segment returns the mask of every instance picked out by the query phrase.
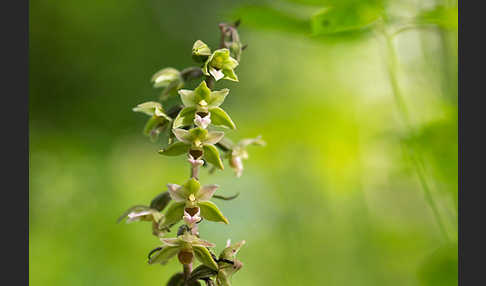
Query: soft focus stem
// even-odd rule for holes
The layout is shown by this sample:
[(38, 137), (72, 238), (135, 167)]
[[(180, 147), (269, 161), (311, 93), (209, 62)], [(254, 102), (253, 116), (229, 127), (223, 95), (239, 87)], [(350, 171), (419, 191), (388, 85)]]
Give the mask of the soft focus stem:
[[(386, 29), (383, 26), (382, 31), (386, 42), (388, 73), (393, 95), (400, 114), (404, 123), (407, 134), (414, 135), (414, 130), (411, 124), (409, 114), (398, 81), (398, 59), (395, 48), (393, 44), (393, 36), (388, 33)], [(405, 143), (408, 155), (413, 165), (421, 186), (424, 193), (425, 199), (432, 211), (435, 219), (444, 238), (448, 241), (450, 240), (449, 236), (447, 232), (435, 201), (432, 195), (429, 184), (426, 177), (422, 159), (419, 153), (413, 148), (414, 146), (407, 140)]]

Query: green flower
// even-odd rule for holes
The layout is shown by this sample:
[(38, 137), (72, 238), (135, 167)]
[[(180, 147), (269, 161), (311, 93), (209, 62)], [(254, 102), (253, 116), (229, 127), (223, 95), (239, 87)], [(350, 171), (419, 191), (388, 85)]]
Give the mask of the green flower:
[(159, 151), (160, 154), (170, 156), (177, 156), (188, 152), (195, 161), (203, 157), (208, 162), (221, 169), (225, 169), (217, 149), (214, 145), (220, 141), (224, 136), (224, 132), (218, 131), (209, 131), (200, 127), (197, 127), (189, 130), (179, 129), (174, 129), (172, 130), (174, 134), (179, 141), (170, 145), (166, 148)]
[(201, 187), (200, 183), (196, 179), (191, 178), (182, 186), (175, 184), (167, 184), (171, 198), (176, 202), (167, 210), (165, 223), (166, 227), (177, 222), (183, 218), (188, 219), (196, 218), (200, 215), (201, 217), (210, 221), (229, 223), (228, 221), (215, 204), (209, 201), (219, 186), (217, 185), (206, 185)]
[(163, 245), (150, 253), (148, 263), (151, 264), (159, 263), (163, 265), (167, 263), (172, 258), (177, 255), (179, 262), (183, 264), (189, 264), (194, 261), (194, 257), (203, 264), (212, 269), (218, 269), (218, 265), (211, 255), (211, 254), (207, 247), (214, 247), (215, 245), (199, 238), (189, 232), (185, 232), (176, 238), (162, 238)]
[(206, 61), (209, 56), (211, 55), (211, 51), (209, 47), (202, 41), (201, 40), (197, 40), (194, 44), (192, 50), (192, 55), (193, 59), (197, 62), (202, 62)]
[(238, 61), (230, 56), (230, 51), (224, 47), (223, 49), (219, 49), (213, 52), (209, 58), (206, 61), (203, 67), (203, 73), (208, 76), (211, 75), (217, 81), (221, 79), (226, 79), (237, 82), (238, 78), (234, 72), (234, 68), (238, 67)]
[(144, 134), (151, 137), (154, 141), (158, 136), (169, 124), (173, 120), (165, 114), (162, 106), (159, 102), (150, 101), (138, 105), (132, 109), (135, 112), (140, 112), (145, 114), (151, 116), (145, 125), (144, 130)]
[(173, 128), (177, 128), (183, 126), (189, 126), (193, 124), (197, 114), (201, 117), (207, 117), (209, 114), (212, 125), (227, 127), (235, 130), (236, 127), (232, 120), (224, 110), (219, 107), (224, 101), (229, 92), (229, 89), (224, 89), (217, 91), (211, 91), (207, 86), (206, 82), (202, 81), (198, 87), (194, 90), (189, 90), (183, 89), (179, 90), (180, 97), (185, 107), (180, 111), (178, 115), (174, 120)]
[(183, 79), (180, 72), (176, 69), (169, 67), (170, 68), (165, 68), (159, 71), (152, 76), (151, 80), (154, 88), (165, 88), (161, 96), (163, 98), (164, 98), (170, 95), (175, 95), (177, 90), (183, 87), (184, 83)]

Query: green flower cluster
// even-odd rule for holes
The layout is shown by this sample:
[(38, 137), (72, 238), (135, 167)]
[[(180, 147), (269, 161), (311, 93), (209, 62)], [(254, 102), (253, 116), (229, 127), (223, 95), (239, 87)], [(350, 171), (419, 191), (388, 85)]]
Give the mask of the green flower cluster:
[[(200, 66), (187, 68), (181, 71), (173, 68), (163, 68), (152, 77), (154, 88), (164, 88), (160, 101), (149, 101), (136, 106), (133, 110), (150, 116), (145, 125), (144, 134), (155, 140), (162, 136), (168, 139), (168, 144), (159, 150), (159, 154), (170, 156), (185, 155), (191, 171), (191, 177), (183, 184), (167, 184), (167, 190), (155, 197), (149, 205), (138, 205), (129, 209), (119, 218), (119, 222), (126, 218), (126, 222), (145, 221), (152, 223), (152, 232), (163, 244), (149, 253), (148, 264), (164, 264), (176, 256), (183, 267), (183, 272), (172, 275), (167, 285), (200, 285), (201, 280), (207, 285), (226, 286), (231, 285), (231, 276), (244, 265), (234, 257), (245, 241), (232, 245), (228, 243), (218, 258), (211, 250), (215, 245), (200, 238), (198, 224), (204, 220), (229, 224), (228, 220), (211, 199), (216, 198), (227, 200), (237, 197), (225, 198), (214, 193), (220, 188), (217, 184), (201, 185), (199, 178), (200, 167), (212, 166), (211, 172), (216, 169), (224, 170), (223, 160), (227, 159), (229, 164), (234, 170), (237, 177), (242, 175), (243, 168), (242, 161), (248, 158), (247, 145), (264, 145), (264, 141), (259, 137), (252, 139), (244, 139), (235, 144), (225, 136), (225, 130), (236, 130), (236, 125), (225, 110), (221, 107), (230, 91), (226, 88), (215, 90), (213, 85), (220, 80), (239, 81), (234, 69), (238, 66), (244, 46), (240, 42), (235, 24), (222, 23), (220, 27), (222, 39), (219, 49), (213, 51), (203, 42), (199, 40), (194, 43), (192, 50), (192, 57)], [(166, 100), (173, 95), (179, 95), (180, 103), (165, 109)], [(176, 237), (170, 238), (166, 237), (179, 222), (183, 222), (178, 228)], [(195, 80), (200, 81), (193, 90), (183, 88)], [(202, 263), (192, 271), (195, 261)]]

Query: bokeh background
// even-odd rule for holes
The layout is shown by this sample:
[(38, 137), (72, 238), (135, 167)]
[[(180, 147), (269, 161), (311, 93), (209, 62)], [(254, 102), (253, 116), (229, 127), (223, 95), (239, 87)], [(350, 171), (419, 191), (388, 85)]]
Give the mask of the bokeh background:
[[(238, 139), (263, 135), (267, 147), (251, 147), (244, 175), (237, 180), (229, 168), (212, 176), (204, 169), (201, 176), (202, 183), (219, 183), (224, 196), (240, 192), (238, 200), (217, 203), (232, 224), (205, 223), (199, 228), (203, 237), (218, 244), (219, 251), (227, 239), (248, 241), (238, 256), (246, 266), (232, 278), (235, 285), (457, 285), (457, 118), (457, 2), (444, 0), (351, 1), (315, 0), (272, 1), (34, 0), (30, 3), (30, 70), (29, 74), (30, 142), (29, 275), (31, 285), (163, 285), (179, 267), (175, 260), (164, 267), (146, 264), (146, 254), (160, 243), (150, 233), (150, 224), (115, 224), (117, 217), (131, 205), (147, 203), (170, 183), (182, 183), (188, 176), (187, 165), (182, 158), (166, 158), (156, 153), (162, 143), (153, 143), (141, 134), (146, 117), (132, 112), (131, 108), (142, 102), (156, 99), (161, 91), (151, 88), (150, 77), (161, 68), (171, 66), (180, 69), (193, 65), (190, 54), (193, 41), (200, 39), (216, 48), (219, 40), (218, 22), (241, 19), (240, 37), (248, 45), (237, 71), (241, 83), (218, 82), (217, 87), (229, 87), (232, 91), (223, 105), (239, 128), (228, 137)], [(346, 12), (331, 18), (330, 31), (335, 22), (353, 25), (360, 13), (383, 7), (390, 24), (388, 31), (401, 30), (391, 41), (397, 56), (396, 77), (412, 128), (407, 128), (390, 81), (390, 53), (382, 34), (368, 30), (330, 34), (314, 25), (330, 22), (312, 20), (327, 6), (347, 6)], [(424, 15), (423, 25), (408, 27), (418, 15)]]

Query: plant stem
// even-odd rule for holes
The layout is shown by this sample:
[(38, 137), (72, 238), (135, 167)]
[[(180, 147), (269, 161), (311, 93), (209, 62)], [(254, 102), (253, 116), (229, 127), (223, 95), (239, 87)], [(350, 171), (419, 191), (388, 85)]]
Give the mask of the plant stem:
[(192, 271), (192, 263), (188, 263), (190, 264), (183, 264), (184, 283), (185, 286), (187, 286), (190, 284), (188, 283), (190, 275)]
[[(409, 115), (398, 80), (398, 59), (395, 48), (393, 44), (393, 36), (388, 33), (384, 27), (382, 31), (385, 39), (388, 58), (387, 57), (388, 73), (393, 95), (400, 114), (402, 118), (405, 128), (407, 134), (411, 134), (414, 141), (414, 130), (411, 124)], [(430, 187), (426, 177), (422, 159), (417, 150), (414, 150), (413, 144), (407, 140), (405, 143), (408, 155), (413, 165), (423, 191), (425, 199), (432, 211), (435, 219), (444, 238), (449, 242), (450, 239), (444, 225), (439, 211), (435, 201), (432, 195)]]

